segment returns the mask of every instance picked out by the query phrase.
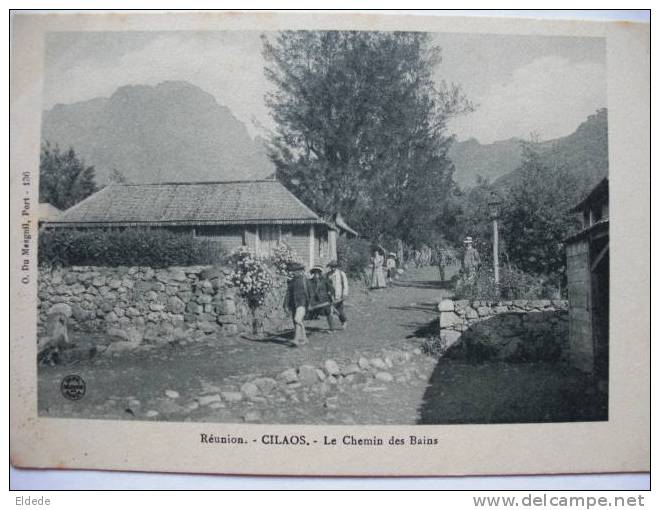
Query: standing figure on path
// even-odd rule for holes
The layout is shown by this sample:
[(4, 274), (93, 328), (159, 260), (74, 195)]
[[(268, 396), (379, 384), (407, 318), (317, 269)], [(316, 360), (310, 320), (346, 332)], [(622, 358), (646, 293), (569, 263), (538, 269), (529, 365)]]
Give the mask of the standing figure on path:
[(396, 275), (396, 265), (397, 267), (396, 258), (396, 253), (390, 252), (386, 262), (387, 278), (387, 285), (390, 286), (392, 285), (393, 279)]
[(338, 262), (333, 260), (328, 265), (329, 270), (327, 277), (333, 289), (334, 293), (332, 303), (332, 308), (337, 314), (341, 323), (341, 329), (346, 329), (347, 322), (347, 318), (344, 311), (344, 302), (348, 295), (348, 280), (346, 274), (339, 267)]
[(472, 236), (467, 236), (464, 241), (464, 253), (462, 263), (462, 268), (465, 273), (469, 276), (473, 275), (480, 264), (480, 257), (478, 251), (472, 245)]
[(312, 275), (312, 279), (309, 283), (310, 287), (310, 303), (309, 310), (317, 316), (325, 316), (327, 320), (330, 333), (334, 330), (332, 321), (331, 308), (334, 292), (333, 288), (328, 279), (323, 275), (323, 267), (319, 265), (315, 265), (310, 271)]
[(380, 251), (376, 249), (371, 259), (371, 267), (372, 271), (371, 278), (371, 289), (378, 289), (387, 287), (384, 274), (383, 269), (384, 258)]
[(293, 342), (294, 346), (300, 346), (308, 343), (304, 321), (306, 313), (310, 303), (309, 288), (309, 283), (305, 274), (305, 269), (303, 265), (299, 263), (293, 263), (289, 265), (289, 270), (295, 274), (288, 284), (286, 302), (293, 321), (295, 332)]
[(437, 259), (438, 267), (440, 275), (440, 282), (444, 282), (446, 278), (445, 268), (447, 264), (447, 256), (444, 249), (439, 249), (437, 253)]

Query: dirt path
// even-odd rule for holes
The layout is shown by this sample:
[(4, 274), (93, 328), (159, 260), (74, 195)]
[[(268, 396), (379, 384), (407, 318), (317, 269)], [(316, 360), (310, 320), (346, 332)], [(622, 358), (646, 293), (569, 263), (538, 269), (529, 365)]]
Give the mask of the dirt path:
[[(408, 270), (392, 288), (373, 291), (353, 291), (346, 308), (349, 321), (347, 330), (328, 334), (326, 322), (319, 320), (309, 322), (310, 343), (302, 348), (291, 348), (286, 335), (275, 332), (265, 341), (252, 341), (241, 338), (221, 338), (184, 346), (164, 346), (149, 351), (129, 352), (80, 363), (74, 367), (41, 367), (39, 374), (39, 410), (43, 415), (100, 418), (144, 419), (148, 411), (158, 411), (158, 419), (235, 422), (245, 419), (246, 408), (256, 411), (257, 421), (272, 423), (412, 423), (418, 422), (421, 403), (436, 361), (425, 356), (415, 355), (403, 366), (389, 368), (393, 381), (363, 380), (356, 375), (349, 384), (317, 385), (320, 389), (285, 392), (277, 397), (234, 404), (225, 403), (192, 409), (194, 400), (209, 389), (238, 390), (243, 382), (262, 376), (275, 377), (284, 370), (305, 365), (322, 366), (330, 358), (345, 367), (361, 358), (383, 357), (383, 350), (412, 351), (420, 346), (430, 322), (436, 317), (435, 306), (446, 292), (437, 280), (438, 273), (435, 267)], [(87, 394), (80, 402), (66, 401), (59, 393), (60, 380), (69, 373), (80, 374), (87, 383)], [(174, 390), (181, 396), (173, 401), (163, 396), (165, 389)]]

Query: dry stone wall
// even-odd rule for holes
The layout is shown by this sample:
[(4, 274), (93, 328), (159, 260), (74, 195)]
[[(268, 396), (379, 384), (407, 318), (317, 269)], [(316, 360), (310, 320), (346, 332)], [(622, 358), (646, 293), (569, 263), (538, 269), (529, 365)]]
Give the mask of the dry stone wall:
[[(252, 318), (246, 305), (225, 279), (230, 273), (230, 269), (205, 266), (175, 267), (163, 269), (153, 269), (149, 267), (118, 267), (114, 268), (75, 266), (69, 268), (54, 270), (42, 269), (39, 274), (38, 295), (39, 325), (42, 331), (50, 310), (56, 305), (67, 308), (70, 328), (74, 330), (97, 331), (102, 332), (111, 329), (172, 329), (176, 328), (197, 329), (207, 334), (216, 333), (231, 335), (250, 328)], [(268, 299), (262, 311), (267, 327), (286, 319), (281, 307), (284, 286), (280, 286)]]
[(449, 355), (474, 359), (496, 359), (522, 361), (554, 361), (567, 358), (568, 352), (568, 302), (563, 300), (522, 300), (495, 302), (444, 299), (439, 304), (439, 338), (443, 348)]

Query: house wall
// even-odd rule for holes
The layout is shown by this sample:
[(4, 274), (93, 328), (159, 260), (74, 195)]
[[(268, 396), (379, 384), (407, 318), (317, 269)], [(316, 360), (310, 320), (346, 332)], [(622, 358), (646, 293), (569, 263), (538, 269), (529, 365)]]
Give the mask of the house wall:
[(567, 263), (567, 275), (569, 306), (569, 340), (570, 360), (571, 364), (580, 369), (590, 373), (593, 371), (594, 359), (592, 316), (591, 276), (589, 258), (589, 246), (587, 240), (578, 240), (566, 245)]
[(217, 226), (203, 226), (195, 228), (195, 235), (198, 237), (212, 240), (217, 242), (218, 244), (224, 251), (229, 252), (233, 251), (244, 244), (244, 227), (240, 226)]

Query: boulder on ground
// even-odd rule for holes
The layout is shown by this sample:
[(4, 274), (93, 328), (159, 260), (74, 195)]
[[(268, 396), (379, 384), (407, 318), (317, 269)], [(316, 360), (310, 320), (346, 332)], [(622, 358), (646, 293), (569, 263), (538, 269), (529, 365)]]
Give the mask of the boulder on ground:
[(262, 377), (254, 380), (253, 382), (263, 394), (268, 394), (277, 386), (277, 382), (273, 378), (267, 377)]
[(243, 400), (243, 395), (241, 392), (237, 391), (223, 391), (225, 392), (221, 392), (222, 399), (227, 402), (239, 402)]
[(304, 365), (298, 368), (298, 378), (301, 383), (306, 386), (310, 386), (317, 382), (318, 378), (315, 367), (308, 365)]
[(222, 402), (222, 399), (219, 394), (213, 394), (209, 395), (203, 395), (199, 396), (195, 399), (199, 404), (201, 406), (206, 406), (211, 404), (215, 402)]
[(252, 382), (245, 382), (241, 387), (241, 392), (248, 398), (253, 398), (259, 395), (260, 391), (258, 386)]
[(391, 373), (384, 371), (380, 371), (375, 374), (375, 378), (380, 381), (385, 382), (390, 382), (394, 379)]
[(291, 368), (281, 372), (278, 376), (278, 378), (282, 380), (286, 383), (293, 383), (298, 381), (298, 376), (295, 369)]
[(336, 361), (332, 360), (333, 359), (329, 359), (325, 361), (324, 365), (325, 371), (326, 371), (328, 375), (332, 375), (335, 376), (339, 374), (340, 374), (340, 368)]

